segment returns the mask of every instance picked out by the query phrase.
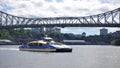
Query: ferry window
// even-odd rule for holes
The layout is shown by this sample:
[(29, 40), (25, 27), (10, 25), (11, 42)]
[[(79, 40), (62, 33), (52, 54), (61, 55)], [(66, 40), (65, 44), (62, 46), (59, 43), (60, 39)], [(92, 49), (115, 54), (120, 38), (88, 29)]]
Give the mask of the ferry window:
[(31, 46), (33, 44), (29, 43), (28, 45)]
[(30, 46), (39, 45), (36, 43), (29, 43), (31, 44), (27, 44)]
[(39, 46), (42, 46), (44, 44), (39, 43)]

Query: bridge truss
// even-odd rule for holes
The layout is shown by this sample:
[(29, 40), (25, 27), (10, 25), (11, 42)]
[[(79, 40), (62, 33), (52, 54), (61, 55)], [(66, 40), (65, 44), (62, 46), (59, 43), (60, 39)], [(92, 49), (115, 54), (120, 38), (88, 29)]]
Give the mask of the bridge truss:
[(81, 17), (57, 17), (41, 18), (32, 18), (20, 17), (8, 14), (4, 12), (0, 11), (0, 27), (1, 29), (4, 28), (2, 29), (7, 28), (25, 28), (30, 27), (28, 28), (36, 27), (34, 28), (39, 27), (120, 27), (120, 8), (117, 8), (117, 9), (103, 13), (96, 15)]

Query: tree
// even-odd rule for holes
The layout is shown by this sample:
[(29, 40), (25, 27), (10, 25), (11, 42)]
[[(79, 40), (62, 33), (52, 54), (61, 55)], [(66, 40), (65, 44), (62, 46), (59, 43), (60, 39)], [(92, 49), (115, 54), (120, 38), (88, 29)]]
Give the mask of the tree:
[(120, 39), (115, 39), (117, 40), (114, 40), (110, 43), (113, 45), (115, 45), (120, 46)]
[(84, 33), (83, 31), (82, 36), (84, 36), (85, 38), (86, 35), (85, 31)]

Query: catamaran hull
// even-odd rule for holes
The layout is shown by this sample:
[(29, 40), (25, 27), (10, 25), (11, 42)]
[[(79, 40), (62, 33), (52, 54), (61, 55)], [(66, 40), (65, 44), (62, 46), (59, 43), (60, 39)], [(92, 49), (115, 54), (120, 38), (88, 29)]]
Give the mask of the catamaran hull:
[(48, 48), (44, 49), (39, 49), (27, 48), (19, 48), (20, 51), (30, 51), (43, 52), (72, 52), (72, 48), (66, 48), (54, 49), (46, 49)]
[(60, 49), (56, 49), (56, 52), (72, 52), (72, 48), (62, 48)]

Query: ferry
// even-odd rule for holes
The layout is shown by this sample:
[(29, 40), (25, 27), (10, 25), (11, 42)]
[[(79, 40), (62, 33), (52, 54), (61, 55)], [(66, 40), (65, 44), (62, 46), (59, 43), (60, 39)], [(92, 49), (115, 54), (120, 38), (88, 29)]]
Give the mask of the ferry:
[(21, 46), (19, 48), (20, 51), (33, 51), (46, 52), (72, 52), (72, 48), (71, 47), (61, 43), (53, 41), (53, 39), (49, 37), (46, 37), (42, 40), (34, 41), (28, 42), (28, 43)]

